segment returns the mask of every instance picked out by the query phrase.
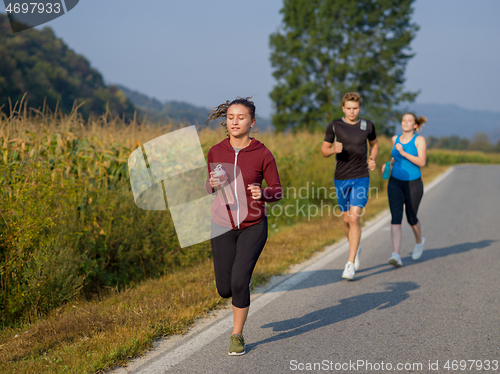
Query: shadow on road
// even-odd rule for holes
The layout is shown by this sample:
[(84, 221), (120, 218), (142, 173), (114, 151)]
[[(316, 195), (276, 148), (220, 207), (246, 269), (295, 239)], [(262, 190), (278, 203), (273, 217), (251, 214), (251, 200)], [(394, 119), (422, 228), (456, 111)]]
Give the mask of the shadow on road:
[[(424, 249), (422, 257), (418, 260), (413, 260), (410, 255), (402, 257), (403, 267), (397, 269), (403, 269), (413, 265), (416, 265), (420, 263), (452, 255), (463, 253), (475, 249), (483, 249), (490, 246), (497, 241), (495, 240), (483, 240), (476, 242), (469, 242), (442, 248)], [(387, 263), (386, 263), (367, 268), (363, 268), (357, 271), (355, 279), (360, 280), (367, 277), (395, 270), (395, 268)], [(362, 274), (380, 268), (384, 268), (376, 272), (364, 275)], [(389, 253), (386, 257), (389, 258)]]
[(301, 317), (270, 323), (262, 326), (261, 328), (271, 328), (275, 331), (282, 333), (258, 342), (252, 343), (247, 345), (248, 351), (259, 345), (296, 336), (316, 329), (352, 318), (356, 317), (374, 309), (380, 310), (392, 307), (409, 298), (408, 292), (419, 288), (418, 284), (411, 282), (389, 283), (385, 291), (365, 294), (339, 300), (339, 304), (326, 308), (312, 312)]
[[(290, 291), (310, 288), (323, 286), (346, 280), (341, 277), (343, 270), (337, 269), (328, 269), (325, 270), (302, 271), (300, 275), (305, 278), (298, 283), (287, 290)], [(272, 293), (273, 292), (281, 292), (281, 289), (278, 287), (274, 287), (266, 292)]]
[[(425, 249), (422, 256), (419, 260), (413, 260), (410, 255), (401, 258), (404, 265), (401, 269), (427, 261), (442, 257), (463, 253), (475, 249), (482, 249), (490, 246), (497, 241), (493, 240), (483, 240), (478, 242), (472, 242), (464, 243), (447, 247), (430, 249)], [(344, 269), (332, 269), (328, 270), (304, 271), (305, 279), (288, 290), (290, 291), (323, 286), (339, 282), (346, 282), (341, 276)], [(388, 264), (388, 261), (381, 264), (366, 268), (362, 268), (357, 271), (353, 282), (359, 281), (364, 278), (396, 270), (393, 266)], [(265, 292), (281, 292), (279, 287), (275, 287)], [(371, 271), (380, 269), (381, 270), (370, 273)], [(390, 254), (386, 254), (388, 259)]]

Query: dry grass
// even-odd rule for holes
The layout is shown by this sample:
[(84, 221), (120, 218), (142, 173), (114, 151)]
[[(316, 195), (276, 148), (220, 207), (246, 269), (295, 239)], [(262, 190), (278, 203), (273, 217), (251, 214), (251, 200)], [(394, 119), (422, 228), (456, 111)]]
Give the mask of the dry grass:
[(158, 279), (145, 282), (139, 286), (123, 292), (112, 292), (107, 296), (91, 302), (73, 302), (55, 311), (48, 317), (22, 329), (6, 329), (2, 332), (0, 340), (0, 352), (2, 372), (36, 373), (65, 372), (94, 372), (123, 361), (124, 358), (133, 356), (148, 348), (153, 340), (159, 336), (181, 333), (201, 315), (222, 302), (217, 296), (213, 286), (212, 266), (207, 261), (194, 267), (168, 275)]
[[(216, 293), (213, 281), (213, 269), (210, 261), (205, 261), (197, 265), (183, 269), (154, 280), (148, 280), (137, 286), (122, 292), (112, 290), (98, 300), (74, 302), (54, 311), (47, 317), (22, 328), (5, 328), (0, 335), (0, 372), (11, 373), (86, 373), (101, 372), (143, 352), (150, 348), (153, 341), (159, 337), (183, 333), (200, 316), (224, 302)], [(252, 282), (255, 286), (275, 275), (285, 273), (290, 266), (308, 258), (315, 252), (343, 237), (341, 218), (323, 217), (286, 227), (270, 238), (256, 268)], [(370, 219), (388, 207), (385, 191), (370, 200), (364, 220)], [(445, 170), (445, 166), (431, 165), (423, 169), (423, 179), (427, 183)]]

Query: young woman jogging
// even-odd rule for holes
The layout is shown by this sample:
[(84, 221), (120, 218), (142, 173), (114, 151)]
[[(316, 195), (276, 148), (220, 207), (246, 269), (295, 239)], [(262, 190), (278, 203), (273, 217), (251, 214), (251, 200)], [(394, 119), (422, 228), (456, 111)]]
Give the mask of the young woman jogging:
[[(211, 241), (216, 283), (218, 293), (224, 298), (232, 297), (232, 303), (234, 326), (230, 340), (229, 355), (242, 355), (246, 353), (243, 329), (249, 311), (250, 299), (249, 287), (253, 270), (266, 242), (268, 233), (267, 218), (265, 212), (265, 203), (279, 201), (283, 195), (275, 160), (271, 152), (260, 142), (250, 136), (250, 130), (256, 124), (254, 103), (247, 98), (238, 98), (234, 101), (223, 103), (209, 113), (208, 121), (223, 118), (222, 125), (226, 127), (227, 138), (210, 149), (208, 155), (208, 167), (207, 190), (211, 193), (218, 191), (219, 195), (215, 200), (212, 207), (212, 228)], [(263, 179), (267, 184), (268, 188), (262, 188)], [(219, 191), (221, 187), (226, 193)], [(228, 181), (231, 188), (226, 185)]]
[[(387, 189), (390, 209), (392, 217), (391, 226), (391, 232), (393, 252), (388, 262), (396, 267), (402, 266), (400, 254), (402, 235), (401, 225), (403, 216), (403, 207), (405, 208), (407, 220), (413, 231), (416, 242), (412, 257), (415, 261), (422, 256), (425, 240), (422, 236), (421, 224), (417, 217), (418, 208), (423, 195), (423, 186), (420, 168), (426, 164), (426, 152), (427, 148), (425, 138), (414, 133), (419, 131), (427, 119), (421, 116), (417, 117), (411, 113), (405, 113), (402, 119), (402, 134), (392, 137), (393, 146), (391, 163), (392, 169)], [(384, 164), (382, 171), (386, 170)]]

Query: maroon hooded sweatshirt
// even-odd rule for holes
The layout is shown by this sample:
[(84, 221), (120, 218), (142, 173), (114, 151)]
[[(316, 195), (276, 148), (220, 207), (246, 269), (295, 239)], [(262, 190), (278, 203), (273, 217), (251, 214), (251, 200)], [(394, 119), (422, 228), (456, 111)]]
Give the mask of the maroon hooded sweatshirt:
[[(236, 153), (230, 142), (228, 137), (221, 142), (212, 147), (209, 151), (207, 160), (209, 172), (206, 183), (206, 189), (210, 194), (216, 191), (210, 187), (210, 174), (219, 164), (226, 171), (235, 199), (234, 204), (222, 205), (218, 197), (214, 201), (211, 210), (213, 219), (216, 224), (233, 229), (246, 228), (263, 220), (265, 216), (265, 202), (272, 202), (279, 201), (282, 197), (283, 192), (280, 182), (275, 160), (271, 152), (266, 148), (264, 144), (252, 137), (250, 145)], [(248, 185), (258, 185), (262, 188), (262, 183), (264, 179), (269, 187), (262, 189), (262, 198), (258, 200), (253, 199), (249, 190), (247, 189)]]

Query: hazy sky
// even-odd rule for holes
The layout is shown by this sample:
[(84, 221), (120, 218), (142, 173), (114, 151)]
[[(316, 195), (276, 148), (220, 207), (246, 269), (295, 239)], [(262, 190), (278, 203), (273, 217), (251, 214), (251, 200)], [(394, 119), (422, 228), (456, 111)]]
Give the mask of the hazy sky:
[[(281, 22), (282, 1), (274, 0), (239, 1), (235, 0), (186, 0), (182, 1), (120, 0), (81, 0), (77, 6), (66, 15), (46, 24), (74, 50), (88, 58), (93, 66), (101, 72), (108, 83), (119, 83), (164, 101), (169, 100), (185, 101), (200, 106), (213, 106), (237, 96), (254, 96), (258, 115), (268, 117), (273, 109), (269, 95), (275, 83), (270, 63), (269, 35), (277, 30)], [(416, 0), (413, 20), (421, 27), (412, 44), (416, 56), (408, 63), (406, 89), (421, 90), (417, 103), (453, 103), (469, 109), (499, 110), (500, 96), (500, 21), (500, 0)]]

